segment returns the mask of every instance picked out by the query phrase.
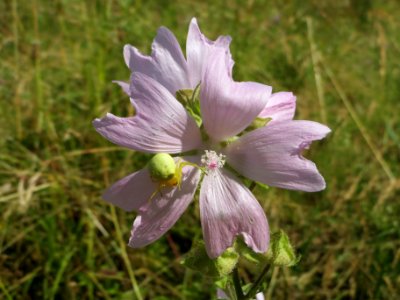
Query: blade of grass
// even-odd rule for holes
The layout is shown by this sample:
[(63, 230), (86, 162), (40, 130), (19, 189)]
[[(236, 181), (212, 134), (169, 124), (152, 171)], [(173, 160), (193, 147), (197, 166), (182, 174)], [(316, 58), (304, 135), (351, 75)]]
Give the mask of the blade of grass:
[[(14, 70), (15, 74), (15, 78), (19, 78), (19, 63), (20, 59), (19, 52), (19, 38), (18, 25), (19, 21), (18, 10), (17, 0), (13, 0), (12, 3), (13, 26), (14, 48), (14, 57), (15, 63), (14, 61), (15, 66)], [(21, 117), (21, 106), (19, 86), (20, 86), (18, 82), (16, 82), (16, 90), (14, 100), (15, 112), (15, 116), (16, 132), (18, 139), (21, 139), (23, 135)]]
[(319, 62), (319, 53), (316, 45), (314, 39), (314, 32), (312, 19), (309, 17), (307, 17), (306, 20), (307, 25), (308, 39), (310, 45), (312, 64), (313, 62), (313, 68), (316, 87), (317, 91), (318, 101), (319, 102), (321, 119), (323, 123), (327, 124), (327, 118), (325, 102), (324, 91)]
[(118, 242), (119, 242), (121, 253), (125, 266), (127, 269), (134, 292), (136, 296), (139, 300), (143, 300), (140, 290), (138, 285), (128, 256), (126, 250), (126, 244), (124, 241), (121, 230), (119, 224), (118, 218), (116, 214), (115, 207), (111, 205), (111, 214), (112, 218), (115, 228)]
[(108, 294), (107, 292), (101, 284), (97, 279), (95, 275), (96, 274), (90, 273), (92, 272), (87, 272), (86, 275), (91, 279), (94, 284), (99, 290), (106, 300), (110, 300), (112, 299)]
[(271, 280), (267, 290), (266, 297), (267, 300), (273, 299), (272, 298), (272, 294), (274, 289), (277, 282), (277, 277), (280, 269), (278, 268), (274, 268), (272, 273), (271, 276)]
[(9, 292), (13, 291), (17, 291), (21, 290), (21, 287), (26, 284), (33, 281), (33, 280), (38, 274), (42, 269), (42, 267), (37, 267), (29, 273), (24, 276), (20, 279), (19, 279), (10, 287), (9, 288)]
[(60, 284), (62, 280), (62, 277), (67, 267), (70, 260), (76, 251), (77, 250), (73, 248), (66, 251), (66, 254), (62, 260), (59, 268), (57, 273), (53, 284), (51, 288), (50, 295), (50, 299), (54, 299), (58, 290)]
[(383, 157), (381, 153), (377, 148), (373, 142), (372, 139), (367, 130), (361, 121), (349, 100), (346, 94), (337, 80), (332, 71), (325, 62), (321, 54), (320, 55), (320, 61), (326, 74), (330, 80), (348, 112), (358, 128), (362, 136), (369, 147), (372, 153), (377, 161), (381, 166), (383, 170), (386, 174), (389, 180), (393, 184), (396, 180), (396, 178), (391, 170), (391, 169)]
[[(87, 236), (85, 240), (86, 248), (87, 253), (86, 254), (85, 264), (87, 265), (90, 270), (93, 270), (95, 265), (94, 258), (95, 257), (94, 250), (94, 226), (93, 222), (89, 219), (84, 219), (86, 220), (85, 225), (87, 233)], [(88, 293), (89, 299), (94, 299), (94, 289), (93, 280), (92, 280), (88, 282)]]
[(35, 94), (37, 109), (37, 124), (36, 129), (39, 133), (43, 129), (44, 115), (43, 91), (42, 88), (42, 78), (40, 60), (40, 47), (39, 24), (39, 6), (37, 1), (33, 1), (32, 6), (33, 24), (35, 41), (34, 52), (34, 76)]
[(8, 292), (3, 283), (1, 279), (0, 280), (0, 291), (1, 289), (4, 295), (5, 296), (6, 296), (8, 300), (12, 300), (13, 299), (9, 293)]

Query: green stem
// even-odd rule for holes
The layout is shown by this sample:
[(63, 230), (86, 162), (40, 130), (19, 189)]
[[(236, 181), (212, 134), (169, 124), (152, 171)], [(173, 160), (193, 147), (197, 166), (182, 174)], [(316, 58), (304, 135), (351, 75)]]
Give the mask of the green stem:
[(236, 268), (233, 270), (232, 277), (234, 286), (237, 300), (244, 300), (246, 299), (243, 292), (240, 281), (239, 273), (238, 272), (238, 268)]
[(262, 271), (256, 281), (252, 286), (248, 293), (246, 294), (244, 299), (253, 299), (257, 293), (259, 289), (260, 286), (264, 280), (266, 275), (268, 272), (271, 266), (270, 264), (267, 264)]

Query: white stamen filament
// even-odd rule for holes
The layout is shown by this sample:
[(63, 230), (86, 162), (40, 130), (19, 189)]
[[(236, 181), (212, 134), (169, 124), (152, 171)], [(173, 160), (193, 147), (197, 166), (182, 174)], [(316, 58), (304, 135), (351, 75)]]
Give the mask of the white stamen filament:
[(211, 150), (205, 150), (205, 154), (201, 156), (201, 162), (207, 169), (211, 171), (217, 169), (224, 167), (226, 155), (220, 154), (218, 155), (215, 151)]

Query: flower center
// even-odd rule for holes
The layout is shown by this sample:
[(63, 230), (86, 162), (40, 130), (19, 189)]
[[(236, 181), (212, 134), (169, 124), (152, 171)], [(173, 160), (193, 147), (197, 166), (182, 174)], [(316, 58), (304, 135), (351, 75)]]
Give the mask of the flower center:
[(210, 171), (218, 169), (223, 167), (225, 163), (225, 160), (226, 156), (222, 154), (218, 154), (214, 151), (210, 150), (205, 150), (205, 154), (201, 156), (201, 163)]

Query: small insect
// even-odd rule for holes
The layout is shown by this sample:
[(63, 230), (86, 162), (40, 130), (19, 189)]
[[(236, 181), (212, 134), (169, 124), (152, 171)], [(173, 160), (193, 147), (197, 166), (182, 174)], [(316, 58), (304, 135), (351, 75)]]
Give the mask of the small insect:
[(182, 180), (182, 169), (186, 166), (190, 165), (200, 169), (202, 169), (201, 167), (194, 163), (179, 160), (176, 162), (174, 158), (170, 155), (166, 153), (158, 153), (150, 160), (148, 164), (148, 168), (150, 175), (151, 179), (157, 184), (157, 188), (155, 192), (150, 196), (149, 201), (151, 201), (159, 192), (162, 196), (162, 189), (172, 187), (178, 186), (179, 190)]

